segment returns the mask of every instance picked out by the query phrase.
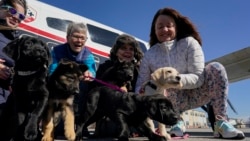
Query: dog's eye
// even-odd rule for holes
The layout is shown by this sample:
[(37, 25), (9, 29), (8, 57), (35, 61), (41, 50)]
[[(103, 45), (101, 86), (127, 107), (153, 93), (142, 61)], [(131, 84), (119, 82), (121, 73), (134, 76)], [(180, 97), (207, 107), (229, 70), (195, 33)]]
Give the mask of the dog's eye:
[(74, 82), (72, 81), (76, 81), (75, 80), (73, 76), (65, 76), (67, 77), (67, 81)]
[(67, 78), (67, 81), (72, 82), (74, 82), (74, 79), (72, 78)]
[(167, 109), (167, 106), (165, 105), (160, 105), (160, 109)]
[(166, 71), (169, 73), (172, 73), (172, 71), (170, 70)]

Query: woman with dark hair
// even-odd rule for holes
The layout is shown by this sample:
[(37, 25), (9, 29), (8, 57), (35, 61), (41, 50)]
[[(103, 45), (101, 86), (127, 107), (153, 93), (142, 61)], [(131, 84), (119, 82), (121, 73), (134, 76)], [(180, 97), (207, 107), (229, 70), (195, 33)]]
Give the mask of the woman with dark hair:
[(9, 57), (2, 52), (2, 49), (10, 42), (15, 39), (19, 37), (18, 29), (17, 31), (16, 29), (19, 25), (25, 18), (25, 17), (27, 10), (27, 5), (25, 0), (3, 0), (1, 1), (0, 2), (0, 118), (1, 116), (2, 110), (5, 105), (5, 103), (10, 93), (9, 89), (10, 89), (11, 76), (11, 72), (10, 70), (14, 65), (14, 61)]
[[(226, 112), (227, 108), (228, 86), (228, 81), (226, 71), (222, 64), (215, 62), (210, 63), (205, 66), (204, 54), (201, 47), (202, 43), (200, 35), (192, 22), (186, 17), (182, 15), (177, 11), (171, 8), (162, 8), (157, 11), (152, 22), (150, 34), (150, 49), (145, 54), (140, 65), (139, 77), (138, 77), (136, 85), (136, 92), (143, 92), (142, 86), (144, 82), (150, 80), (150, 74), (160, 67), (173, 67), (179, 71), (183, 88), (181, 89), (176, 89), (172, 88), (165, 91), (165, 94), (170, 101), (172, 101), (174, 107), (177, 112), (181, 113), (187, 110), (197, 108), (203, 105), (210, 103), (213, 109), (216, 120), (214, 126), (214, 137), (233, 138), (241, 139), (245, 137), (243, 132), (234, 128), (227, 120), (227, 116)], [(179, 136), (183, 136), (184, 122), (181, 120), (170, 129), (170, 133)]]

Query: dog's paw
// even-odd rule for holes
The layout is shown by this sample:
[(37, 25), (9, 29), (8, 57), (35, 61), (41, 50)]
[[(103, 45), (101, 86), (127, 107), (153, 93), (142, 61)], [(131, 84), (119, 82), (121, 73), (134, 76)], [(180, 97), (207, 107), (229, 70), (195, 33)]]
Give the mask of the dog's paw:
[(35, 140), (36, 139), (38, 134), (37, 125), (35, 124), (28, 126), (25, 127), (24, 136), (26, 140)]
[(43, 136), (41, 140), (42, 141), (54, 141), (53, 137), (49, 136)]
[(74, 131), (75, 130), (66, 130), (65, 133), (65, 137), (68, 139), (66, 140), (73, 141), (76, 139), (76, 135)]
[(163, 131), (159, 131), (159, 135), (165, 137), (166, 140), (171, 140), (171, 136), (164, 130)]
[(168, 133), (163, 136), (167, 139), (165, 140), (171, 140), (171, 137)]
[(76, 130), (75, 135), (76, 133), (75, 141), (82, 141), (83, 140), (82, 131), (82, 127), (78, 126), (76, 126)]
[(76, 141), (82, 141), (83, 139), (82, 135), (76, 135), (75, 140)]

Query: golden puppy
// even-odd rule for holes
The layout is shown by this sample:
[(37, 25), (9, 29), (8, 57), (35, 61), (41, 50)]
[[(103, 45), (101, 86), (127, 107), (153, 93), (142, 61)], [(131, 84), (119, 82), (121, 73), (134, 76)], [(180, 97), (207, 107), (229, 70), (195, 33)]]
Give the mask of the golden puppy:
[[(151, 75), (151, 80), (145, 83), (144, 84), (143, 86), (145, 95), (160, 94), (164, 94), (165, 89), (174, 88), (178, 89), (182, 88), (181, 77), (180, 79), (179, 73), (175, 68), (169, 67), (165, 67), (155, 70)], [(171, 136), (167, 133), (165, 125), (161, 123), (158, 123), (159, 134), (166, 137), (166, 139), (171, 139)], [(148, 118), (148, 123), (149, 123), (152, 130), (155, 131), (155, 129), (154, 124), (152, 120)]]

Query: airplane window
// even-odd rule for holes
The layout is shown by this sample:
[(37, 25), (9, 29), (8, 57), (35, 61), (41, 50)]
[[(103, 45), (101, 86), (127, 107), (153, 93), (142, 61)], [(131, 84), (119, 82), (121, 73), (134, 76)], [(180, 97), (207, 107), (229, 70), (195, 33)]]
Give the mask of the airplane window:
[(50, 41), (46, 43), (49, 48), (52, 49), (53, 49), (53, 47), (58, 45), (58, 43), (52, 42), (51, 42)]
[(94, 42), (102, 44), (106, 46), (112, 47), (116, 39), (116, 38), (119, 34), (103, 29), (89, 24), (87, 24), (88, 30), (90, 35), (90, 39)]
[(68, 31), (67, 30), (68, 23), (69, 24), (73, 22), (69, 20), (60, 19), (51, 17), (47, 17), (46, 19), (47, 23), (48, 26), (57, 30), (59, 30), (64, 32)]

